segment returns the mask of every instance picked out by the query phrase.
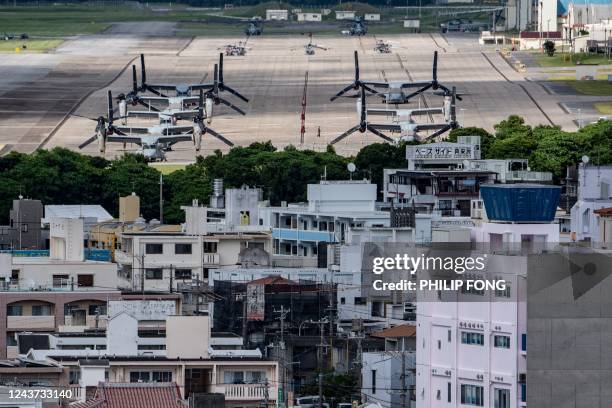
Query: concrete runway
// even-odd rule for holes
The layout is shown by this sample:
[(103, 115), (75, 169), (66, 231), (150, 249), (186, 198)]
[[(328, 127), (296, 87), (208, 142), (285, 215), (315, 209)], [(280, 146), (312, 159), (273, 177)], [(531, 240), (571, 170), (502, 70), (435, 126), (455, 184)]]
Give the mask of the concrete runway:
[[(306, 130), (303, 147), (324, 150), (328, 142), (358, 122), (354, 99), (342, 98), (330, 103), (330, 97), (354, 79), (353, 51), (358, 49), (362, 80), (430, 80), (433, 51), (439, 51), (439, 81), (449, 87), (453, 85), (464, 95), (457, 107), (458, 120), (462, 126), (477, 126), (492, 130), (494, 125), (511, 114), (521, 114), (530, 125), (555, 123), (570, 131), (576, 129), (572, 119), (559, 105), (559, 97), (517, 73), (493, 50), (479, 47), (475, 38), (448, 39), (437, 34), (409, 34), (383, 37), (394, 45), (392, 54), (378, 54), (374, 51), (375, 37), (315, 37), (312, 41), (329, 50), (317, 50), (314, 56), (305, 55), (303, 46), (308, 42), (307, 36), (263, 37), (249, 39), (247, 57), (225, 57), (225, 82), (249, 98), (250, 102), (246, 104), (229, 94), (223, 96), (245, 109), (247, 115), (243, 117), (223, 106), (217, 106), (211, 127), (240, 146), (269, 139), (280, 149), (289, 144), (300, 145), (300, 117), (305, 75), (308, 71)], [(142, 51), (146, 56), (148, 83), (191, 83), (211, 80), (213, 67), (223, 46), (235, 42), (235, 38), (191, 38), (159, 37), (154, 34), (172, 32), (173, 26), (161, 23), (158, 27), (118, 26), (104, 34), (71, 39), (58, 48), (54, 54), (12, 55), (0, 60), (0, 142), (6, 146), (4, 150), (32, 151), (41, 146), (49, 148), (59, 146), (74, 149), (94, 132), (95, 123), (82, 117), (66, 116), (72, 109), (78, 115), (96, 117), (104, 113), (107, 88), (116, 94), (131, 88), (131, 61)], [(336, 145), (336, 151), (345, 154), (354, 154), (365, 145), (380, 141), (376, 135), (355, 133)], [(177, 144), (167, 156), (170, 161), (194, 160), (195, 153), (191, 142)], [(208, 154), (216, 149), (226, 150), (226, 145), (206, 135), (201, 154)], [(426, 103), (430, 106), (442, 105), (442, 96), (428, 94), (409, 106)], [(123, 145), (109, 144), (106, 158), (122, 153)], [(82, 151), (98, 155), (95, 142)], [(440, 116), (422, 117), (423, 121), (442, 121)], [(376, 106), (376, 96), (368, 98), (371, 107)], [(129, 151), (136, 151), (138, 146), (126, 146)]]

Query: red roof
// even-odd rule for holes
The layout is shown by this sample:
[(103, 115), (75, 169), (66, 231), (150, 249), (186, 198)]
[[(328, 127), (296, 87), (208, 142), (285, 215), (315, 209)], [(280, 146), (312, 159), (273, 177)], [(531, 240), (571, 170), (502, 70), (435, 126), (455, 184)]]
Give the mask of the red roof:
[(521, 31), (520, 34), (520, 38), (529, 39), (537, 39), (541, 38), (542, 40), (551, 39), (561, 39), (562, 37), (561, 32), (556, 31), (550, 32), (528, 31)]
[(593, 212), (598, 215), (603, 216), (612, 216), (612, 207), (606, 207), (608, 208), (603, 208), (595, 210)]
[(407, 324), (403, 324), (405, 325), (400, 325), (387, 329), (374, 333), (370, 336), (381, 338), (391, 338), (412, 337), (416, 337), (416, 326)]
[(183, 402), (179, 388), (176, 383), (106, 383), (100, 382), (94, 398), (88, 401), (70, 404), (69, 408), (175, 408), (187, 408)]

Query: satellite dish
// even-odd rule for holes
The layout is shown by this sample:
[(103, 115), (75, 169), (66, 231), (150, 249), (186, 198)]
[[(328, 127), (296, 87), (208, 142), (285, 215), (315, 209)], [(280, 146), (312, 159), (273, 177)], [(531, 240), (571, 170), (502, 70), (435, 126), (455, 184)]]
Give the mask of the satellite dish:
[(584, 164), (586, 165), (589, 161), (590, 160), (588, 156), (587, 155), (583, 155), (581, 159)]
[(347, 167), (348, 171), (352, 173), (356, 171), (356, 167), (354, 163), (350, 162), (352, 163), (348, 163)]

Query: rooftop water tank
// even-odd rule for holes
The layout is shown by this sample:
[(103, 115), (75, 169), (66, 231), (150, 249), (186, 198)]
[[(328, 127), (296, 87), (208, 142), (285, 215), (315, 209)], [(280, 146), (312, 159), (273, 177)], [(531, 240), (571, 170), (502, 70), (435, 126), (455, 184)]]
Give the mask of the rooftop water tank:
[(554, 219), (560, 196), (561, 187), (557, 186), (534, 184), (493, 184), (480, 186), (480, 193), (484, 203), (488, 220), (495, 222), (540, 223), (552, 222)]

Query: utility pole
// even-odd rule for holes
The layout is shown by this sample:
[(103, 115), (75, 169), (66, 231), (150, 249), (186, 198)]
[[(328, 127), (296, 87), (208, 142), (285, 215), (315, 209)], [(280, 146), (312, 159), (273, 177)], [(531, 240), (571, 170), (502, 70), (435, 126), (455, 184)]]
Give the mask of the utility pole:
[(160, 173), (159, 186), (159, 198), (160, 218), (160, 224), (163, 224), (163, 175), (164, 174)]
[(328, 323), (327, 318), (312, 323), (318, 324), (320, 329), (320, 340), (318, 356), (318, 367), (319, 371), (318, 378), (318, 402), (317, 404), (318, 408), (322, 408), (323, 392), (323, 369), (324, 349), (325, 345), (324, 332), (325, 325)]
[(169, 284), (170, 282), (169, 288), (169, 292), (172, 293), (173, 293), (173, 283), (174, 271), (174, 267), (171, 263), (170, 268), (170, 277)]
[(405, 342), (405, 338), (402, 338), (402, 342), (401, 371), (402, 391), (401, 392), (401, 408), (407, 408), (406, 401), (407, 403), (407, 395), (408, 389), (407, 391), (406, 372), (406, 365)]
[(279, 310), (273, 310), (273, 313), (277, 313), (281, 315), (277, 318), (280, 320), (280, 341), (277, 346), (276, 353), (277, 358), (280, 362), (281, 378), (280, 382), (282, 402), (281, 406), (285, 406), (285, 401), (287, 393), (285, 385), (287, 381), (286, 380), (286, 369), (287, 365), (285, 352), (284, 331), (284, 323), (286, 318), (290, 311), (290, 309), (285, 309), (283, 304)]
[(141, 278), (141, 291), (142, 295), (144, 295), (145, 289), (145, 277), (144, 258), (144, 254), (145, 253), (141, 254), (141, 265), (140, 272)]

